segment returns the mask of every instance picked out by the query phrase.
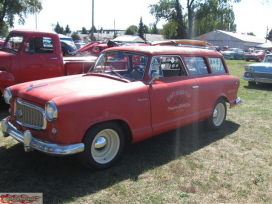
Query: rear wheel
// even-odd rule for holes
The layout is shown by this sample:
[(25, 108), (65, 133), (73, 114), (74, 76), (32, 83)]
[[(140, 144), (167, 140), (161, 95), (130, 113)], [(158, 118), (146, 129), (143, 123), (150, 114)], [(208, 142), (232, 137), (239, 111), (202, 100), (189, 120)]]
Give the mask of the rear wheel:
[(221, 128), (221, 127), (225, 121), (227, 112), (226, 104), (225, 100), (221, 98), (222, 99), (218, 99), (215, 105), (211, 116), (206, 120), (209, 129), (217, 129)]
[(119, 158), (123, 150), (124, 146), (124, 138), (123, 133), (119, 125), (113, 122), (105, 122), (107, 123), (102, 123), (95, 126), (90, 129), (86, 134), (83, 141), (85, 145), (85, 149), (83, 153), (78, 154), (78, 158), (81, 163), (88, 168), (103, 169), (107, 168), (113, 165)]

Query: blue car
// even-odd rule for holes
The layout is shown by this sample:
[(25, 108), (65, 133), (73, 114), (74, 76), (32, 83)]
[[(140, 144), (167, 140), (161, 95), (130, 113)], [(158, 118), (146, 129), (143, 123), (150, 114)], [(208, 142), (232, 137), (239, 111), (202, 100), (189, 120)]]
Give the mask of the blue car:
[(221, 53), (225, 59), (244, 59), (244, 51), (242, 49), (238, 48), (229, 48), (225, 51), (221, 51)]
[(267, 54), (264, 59), (261, 63), (257, 63), (251, 64), (245, 66), (245, 71), (243, 77), (244, 80), (248, 81), (249, 86), (250, 85), (254, 85), (257, 83), (272, 83), (272, 54)]

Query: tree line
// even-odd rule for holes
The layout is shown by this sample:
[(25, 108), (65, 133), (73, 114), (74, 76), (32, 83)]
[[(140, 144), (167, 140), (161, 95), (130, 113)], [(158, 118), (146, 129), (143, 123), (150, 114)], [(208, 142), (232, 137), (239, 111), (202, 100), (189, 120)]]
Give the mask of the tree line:
[[(234, 3), (238, 3), (242, 0), (164, 0), (158, 0), (158, 3), (149, 5), (149, 12), (155, 17), (156, 21), (152, 23), (148, 26), (144, 24), (142, 17), (140, 17), (139, 25), (130, 25), (125, 31), (125, 35), (133, 35), (137, 34), (145, 40), (145, 33), (158, 34), (162, 34), (167, 39), (182, 39), (191, 38), (216, 30), (223, 30), (232, 32), (236, 31), (235, 17), (232, 6)], [(15, 16), (19, 16), (19, 24), (24, 24), (28, 14), (34, 14), (40, 12), (42, 9), (42, 5), (41, 0), (0, 0), (0, 35), (4, 36), (8, 33), (8, 28), (12, 28), (14, 26)], [(57, 23), (54, 29), (56, 33), (71, 34), (70, 26), (68, 25), (64, 28)], [(92, 31), (103, 33), (103, 27), (98, 32), (94, 26), (87, 30), (86, 27), (82, 27), (81, 34), (88, 34)], [(166, 23), (159, 29), (157, 28), (157, 24), (163, 19)], [(272, 31), (271, 29), (266, 37), (270, 40), (272, 39)], [(76, 35), (77, 33), (73, 31), (72, 35)], [(250, 36), (255, 33), (249, 32)]]

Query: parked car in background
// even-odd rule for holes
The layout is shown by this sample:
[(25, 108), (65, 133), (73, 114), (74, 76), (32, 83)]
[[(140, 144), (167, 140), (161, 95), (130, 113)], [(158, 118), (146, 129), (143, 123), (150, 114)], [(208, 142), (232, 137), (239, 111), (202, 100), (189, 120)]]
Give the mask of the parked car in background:
[(253, 60), (259, 62), (263, 60), (266, 54), (270, 53), (269, 52), (264, 50), (253, 50), (252, 52), (248, 52), (244, 54), (244, 58), (246, 61)]
[(250, 85), (254, 85), (257, 83), (272, 83), (272, 54), (267, 54), (264, 59), (261, 63), (257, 63), (251, 64), (245, 66), (245, 71), (243, 77), (244, 80), (248, 81), (249, 86)]
[(61, 41), (61, 47), (63, 55), (64, 56), (69, 56), (76, 55), (77, 51), (76, 46), (74, 45), (68, 44), (67, 42)]
[(80, 48), (81, 48), (87, 44), (84, 42), (75, 42), (75, 44), (78, 51)]
[(194, 48), (170, 46), (120, 46), (103, 50), (88, 73), (79, 75), (54, 78), (23, 83), (6, 88), (4, 92), (5, 100), (10, 105), (11, 115), (1, 121), (3, 135), (12, 137), (24, 144), (25, 151), (37, 150), (52, 155), (62, 155), (77, 154), (79, 161), (87, 167), (101, 169), (108, 168), (118, 160), (126, 144), (140, 141), (173, 129), (199, 121), (205, 121), (206, 128), (215, 129), (221, 128), (225, 121), (227, 112), (227, 103), (231, 109), (241, 101), (237, 95), (240, 83), (238, 77), (230, 75), (224, 59), (220, 53), (212, 50)]
[(229, 48), (225, 51), (221, 51), (221, 53), (225, 59), (244, 59), (244, 53), (242, 49), (238, 48)]
[(90, 42), (86, 44), (79, 49), (78, 50), (78, 55), (81, 56), (91, 55), (92, 56), (97, 56), (105, 49), (112, 47), (116, 47), (120, 46), (120, 45), (114, 42), (109, 40), (110, 41), (96, 41)]
[(63, 55), (64, 56), (68, 56), (75, 55), (77, 51), (76, 45), (75, 44), (72, 38), (68, 36), (62, 34), (58, 34), (60, 39)]

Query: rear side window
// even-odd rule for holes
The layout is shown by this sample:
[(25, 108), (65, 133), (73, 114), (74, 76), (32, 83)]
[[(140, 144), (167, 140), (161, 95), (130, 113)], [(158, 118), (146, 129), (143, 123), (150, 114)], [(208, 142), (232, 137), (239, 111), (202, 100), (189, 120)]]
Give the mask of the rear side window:
[(191, 75), (206, 74), (210, 73), (208, 71), (208, 70), (207, 66), (205, 62), (204, 58), (200, 57), (195, 57), (191, 56), (193, 57), (184, 57), (185, 61), (186, 64), (189, 70)]
[(149, 75), (152, 76), (153, 71), (154, 72), (158, 73), (160, 77), (169, 77), (182, 76), (187, 75), (186, 69), (185, 69), (180, 57), (178, 56), (172, 56), (166, 55), (164, 56), (154, 56), (152, 59), (151, 63), (151, 67)]
[(220, 58), (208, 58), (212, 72), (213, 73), (226, 73), (226, 70), (223, 63), (222, 64), (222, 59)]

